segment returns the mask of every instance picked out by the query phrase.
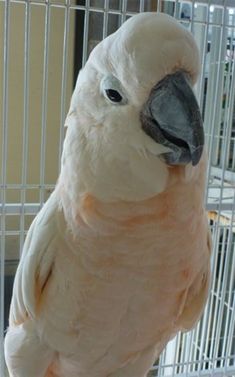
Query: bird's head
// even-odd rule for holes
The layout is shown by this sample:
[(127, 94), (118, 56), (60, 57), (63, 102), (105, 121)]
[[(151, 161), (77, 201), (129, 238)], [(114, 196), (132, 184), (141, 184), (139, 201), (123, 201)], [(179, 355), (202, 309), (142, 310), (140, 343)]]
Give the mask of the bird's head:
[(83, 191), (93, 192), (102, 199), (142, 199), (163, 191), (167, 181), (169, 166), (182, 165), (197, 165), (201, 157), (204, 143), (204, 135), (200, 111), (192, 89), (198, 75), (199, 67), (199, 56), (196, 44), (191, 34), (173, 18), (161, 13), (144, 13), (134, 16), (124, 23), (118, 31), (103, 40), (92, 52), (85, 66), (79, 75), (66, 122), (68, 129), (64, 147), (63, 166), (71, 155), (83, 182)]

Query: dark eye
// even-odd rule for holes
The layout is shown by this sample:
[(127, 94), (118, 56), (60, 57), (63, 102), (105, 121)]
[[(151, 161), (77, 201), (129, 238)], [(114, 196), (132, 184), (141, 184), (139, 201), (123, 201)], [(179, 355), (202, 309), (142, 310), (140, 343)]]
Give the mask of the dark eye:
[(110, 101), (117, 103), (122, 101), (122, 97), (119, 93), (119, 92), (113, 89), (106, 89), (105, 92)]
[(104, 76), (101, 81), (100, 84), (100, 92), (106, 99), (111, 105), (115, 105), (120, 106), (125, 105), (128, 103), (127, 98), (125, 94), (125, 91), (120, 82), (116, 77), (110, 74)]

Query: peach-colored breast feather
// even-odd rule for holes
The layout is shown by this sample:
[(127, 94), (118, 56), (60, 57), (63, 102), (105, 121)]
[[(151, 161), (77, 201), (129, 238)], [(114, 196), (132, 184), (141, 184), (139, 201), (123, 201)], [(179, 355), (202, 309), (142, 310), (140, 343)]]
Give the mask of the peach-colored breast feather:
[[(199, 318), (207, 296), (209, 281), (210, 239), (205, 211), (202, 206), (203, 199), (205, 157), (195, 169), (195, 180), (185, 181), (185, 168), (170, 168), (170, 176), (167, 188), (164, 193), (145, 201), (133, 204), (129, 202), (103, 203), (90, 195), (86, 195), (81, 205), (81, 210), (75, 217), (81, 227), (80, 217), (84, 221), (79, 240), (70, 243), (71, 250), (82, 245), (83, 252), (77, 256), (63, 249), (55, 262), (54, 272), (49, 283), (51, 289), (45, 299), (41, 314), (42, 325), (45, 329), (45, 338), (47, 333), (46, 327), (59, 319), (47, 310), (58, 286), (55, 275), (57, 270), (62, 274), (65, 257), (73, 266), (68, 281), (77, 278), (77, 287), (83, 287), (77, 294), (77, 312), (68, 316), (69, 327), (65, 326), (64, 331), (72, 332), (78, 339), (78, 359), (84, 360), (80, 367), (81, 376), (88, 365), (94, 365), (90, 371), (91, 375), (103, 375), (107, 370), (112, 376), (119, 363), (124, 367), (138, 358), (141, 349), (151, 349), (150, 355), (154, 359), (159, 353), (163, 344), (179, 330), (189, 330)], [(68, 367), (62, 356), (54, 364), (54, 371), (59, 369), (68, 371), (74, 363), (71, 358)], [(85, 236), (94, 225), (101, 230), (97, 235), (92, 234), (83, 241), (83, 231)], [(92, 354), (92, 342), (94, 338), (100, 342), (99, 352)], [(60, 297), (56, 305), (59, 312), (63, 310)], [(55, 338), (52, 332), (47, 339)], [(62, 316), (60, 326), (63, 326), (64, 317)], [(62, 372), (57, 376), (68, 376)], [(78, 271), (81, 264), (84, 270)], [(94, 254), (91, 245), (95, 245)], [(111, 355), (116, 355), (116, 361)]]
[[(37, 333), (41, 356), (45, 361), (45, 377), (86, 377), (89, 370), (89, 377), (104, 376), (131, 376), (135, 373), (134, 364), (141, 375), (160, 353), (165, 344), (177, 331), (190, 329), (200, 317), (207, 296), (209, 281), (210, 235), (208, 228), (206, 214), (203, 208), (203, 196), (205, 161), (205, 155), (198, 166), (193, 168), (193, 179), (187, 180), (186, 167), (169, 168), (169, 177), (167, 189), (157, 196), (145, 201), (104, 203), (89, 194), (85, 195), (78, 207), (70, 206), (62, 186), (58, 185), (47, 206), (37, 221), (39, 245), (35, 240), (34, 248), (39, 247), (40, 252), (30, 256), (30, 247), (26, 259), (17, 276), (19, 293), (27, 273), (27, 257), (30, 261), (30, 273), (35, 275), (35, 281), (30, 288), (35, 301), (33, 306), (30, 301), (29, 314), (27, 303), (23, 306), (14, 296), (11, 312), (11, 332), (19, 326), (18, 313), (22, 313), (21, 322), (26, 325), (30, 319), (36, 319)], [(62, 230), (66, 228), (66, 217), (73, 217), (73, 226), (80, 231), (72, 237), (69, 228), (65, 236)], [(47, 235), (49, 222), (52, 230), (49, 240)], [(63, 210), (57, 206), (60, 202), (64, 203)], [(46, 366), (51, 357), (50, 368)], [(46, 244), (42, 249), (41, 240)], [(95, 338), (96, 347), (92, 349)], [(45, 350), (43, 344), (47, 345)]]

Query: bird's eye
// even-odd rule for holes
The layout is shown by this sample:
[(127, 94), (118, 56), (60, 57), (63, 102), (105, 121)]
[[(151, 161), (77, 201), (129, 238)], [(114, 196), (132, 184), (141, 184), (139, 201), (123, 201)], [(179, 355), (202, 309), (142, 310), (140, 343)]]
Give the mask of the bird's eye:
[(108, 75), (103, 77), (100, 84), (100, 90), (104, 97), (110, 102), (114, 105), (126, 105), (128, 101), (123, 88), (119, 80), (114, 76), (110, 74)]
[(106, 89), (105, 91), (106, 95), (110, 101), (117, 103), (121, 102), (122, 101), (122, 97), (119, 92), (113, 89)]

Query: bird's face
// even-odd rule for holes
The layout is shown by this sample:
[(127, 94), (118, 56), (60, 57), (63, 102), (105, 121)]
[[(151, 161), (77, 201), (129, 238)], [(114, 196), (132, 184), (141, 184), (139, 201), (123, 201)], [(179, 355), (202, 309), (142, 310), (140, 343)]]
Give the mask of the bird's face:
[[(74, 126), (83, 136), (83, 143), (92, 155), (93, 160), (97, 159), (109, 162), (117, 160), (130, 165), (131, 160), (139, 161), (140, 155), (145, 161), (145, 170), (153, 169), (154, 163), (159, 167), (173, 165), (196, 165), (199, 161), (203, 150), (204, 136), (200, 112), (192, 88), (197, 76), (199, 64), (198, 51), (192, 36), (172, 18), (166, 15), (157, 13), (144, 13), (133, 17), (129, 20), (115, 33), (99, 44), (93, 51), (84, 69), (80, 72), (71, 103), (70, 111), (67, 119), (69, 124), (72, 117), (75, 121)], [(136, 174), (143, 174), (143, 165), (138, 169), (138, 161), (135, 165)]]

